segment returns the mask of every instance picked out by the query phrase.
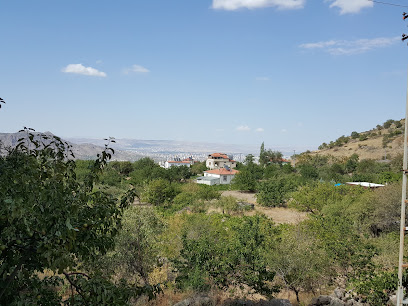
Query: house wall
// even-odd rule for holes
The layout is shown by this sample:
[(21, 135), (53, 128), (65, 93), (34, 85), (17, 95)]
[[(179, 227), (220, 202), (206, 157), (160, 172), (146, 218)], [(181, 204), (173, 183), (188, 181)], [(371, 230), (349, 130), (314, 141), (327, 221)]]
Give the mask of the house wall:
[(164, 167), (165, 168), (167, 169), (174, 166), (185, 166), (190, 167), (190, 163), (170, 163), (167, 161), (166, 160)]
[(204, 176), (209, 176), (219, 178), (219, 184), (231, 184), (232, 181), (235, 176), (236, 175), (221, 175), (208, 173), (204, 173)]
[(203, 184), (208, 185), (210, 186), (218, 184), (217, 183), (217, 181), (211, 181), (197, 180), (196, 182), (199, 184)]
[(225, 165), (232, 169), (236, 167), (236, 162), (232, 162), (227, 159), (207, 159), (206, 162), (206, 166), (207, 168), (212, 170), (215, 169), (224, 168)]

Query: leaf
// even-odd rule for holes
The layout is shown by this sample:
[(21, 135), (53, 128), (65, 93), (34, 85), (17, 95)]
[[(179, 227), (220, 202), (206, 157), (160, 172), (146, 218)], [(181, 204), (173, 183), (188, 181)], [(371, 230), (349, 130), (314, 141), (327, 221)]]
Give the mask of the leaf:
[(72, 224), (71, 226), (70, 220), (71, 219), (67, 218), (65, 224), (69, 230), (73, 229)]

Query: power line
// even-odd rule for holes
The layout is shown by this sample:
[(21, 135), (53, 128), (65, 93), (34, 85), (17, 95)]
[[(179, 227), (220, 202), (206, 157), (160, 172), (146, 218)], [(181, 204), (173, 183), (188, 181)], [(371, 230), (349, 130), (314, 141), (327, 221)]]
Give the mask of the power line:
[(367, 1), (371, 1), (371, 2), (380, 4), (389, 5), (393, 6), (402, 7), (408, 8), (408, 6), (406, 5), (395, 4), (395, 3), (384, 2), (373, 0), (369, 0)]

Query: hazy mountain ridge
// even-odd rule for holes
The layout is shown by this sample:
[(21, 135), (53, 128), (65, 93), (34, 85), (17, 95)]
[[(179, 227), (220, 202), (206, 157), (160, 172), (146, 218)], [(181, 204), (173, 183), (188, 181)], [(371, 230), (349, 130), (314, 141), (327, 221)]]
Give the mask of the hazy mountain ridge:
[[(74, 154), (75, 159), (96, 159), (98, 153), (102, 152), (104, 149), (105, 140), (101, 146), (89, 143), (77, 144), (63, 139), (61, 139), (71, 146), (71, 149)], [(2, 143), (2, 147), (9, 148), (15, 147), (18, 143), (19, 139), (27, 137), (27, 133), (23, 132), (18, 132), (16, 133), (0, 133), (0, 143)], [(127, 160), (134, 161), (139, 159), (144, 156), (133, 152), (127, 152), (119, 150), (115, 150), (115, 153), (112, 160)], [(54, 136), (51, 132), (44, 132), (43, 135)], [(44, 140), (47, 145), (50, 141)], [(40, 133), (32, 132), (36, 135)]]
[[(115, 139), (115, 143), (109, 144), (115, 151), (112, 160), (123, 160), (134, 161), (144, 157), (149, 157), (157, 161), (163, 161), (171, 159), (175, 157), (184, 157), (191, 156), (195, 159), (200, 160), (205, 160), (209, 153), (220, 152), (232, 154), (236, 160), (242, 161), (247, 154), (259, 155), (259, 151), (260, 145), (243, 145), (186, 141), (176, 140), (146, 140), (123, 138), (125, 139)], [(89, 138), (78, 138), (65, 137), (61, 138), (71, 146), (76, 159), (95, 159), (97, 154), (103, 150), (107, 141), (103, 139)], [(27, 136), (25, 132), (15, 133), (0, 133), (0, 141), (4, 147), (13, 147), (17, 145), (18, 139)], [(286, 156), (292, 155), (295, 148), (298, 153), (309, 149), (306, 147), (292, 147), (276, 146), (272, 148), (281, 152)], [(45, 135), (52, 136), (52, 132), (44, 132)]]

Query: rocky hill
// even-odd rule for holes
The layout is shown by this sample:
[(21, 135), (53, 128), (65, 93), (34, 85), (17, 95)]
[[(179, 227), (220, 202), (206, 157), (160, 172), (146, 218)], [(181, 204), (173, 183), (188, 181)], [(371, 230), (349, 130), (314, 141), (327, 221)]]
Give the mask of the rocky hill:
[(348, 157), (355, 153), (359, 155), (360, 159), (373, 159), (377, 160), (390, 159), (398, 155), (403, 153), (404, 136), (404, 128), (405, 120), (390, 120), (381, 125), (377, 125), (376, 127), (368, 131), (362, 132), (353, 132), (348, 136), (342, 136), (335, 140), (328, 143), (324, 143), (319, 146), (319, 150), (311, 152), (312, 155), (332, 155), (336, 157)]

